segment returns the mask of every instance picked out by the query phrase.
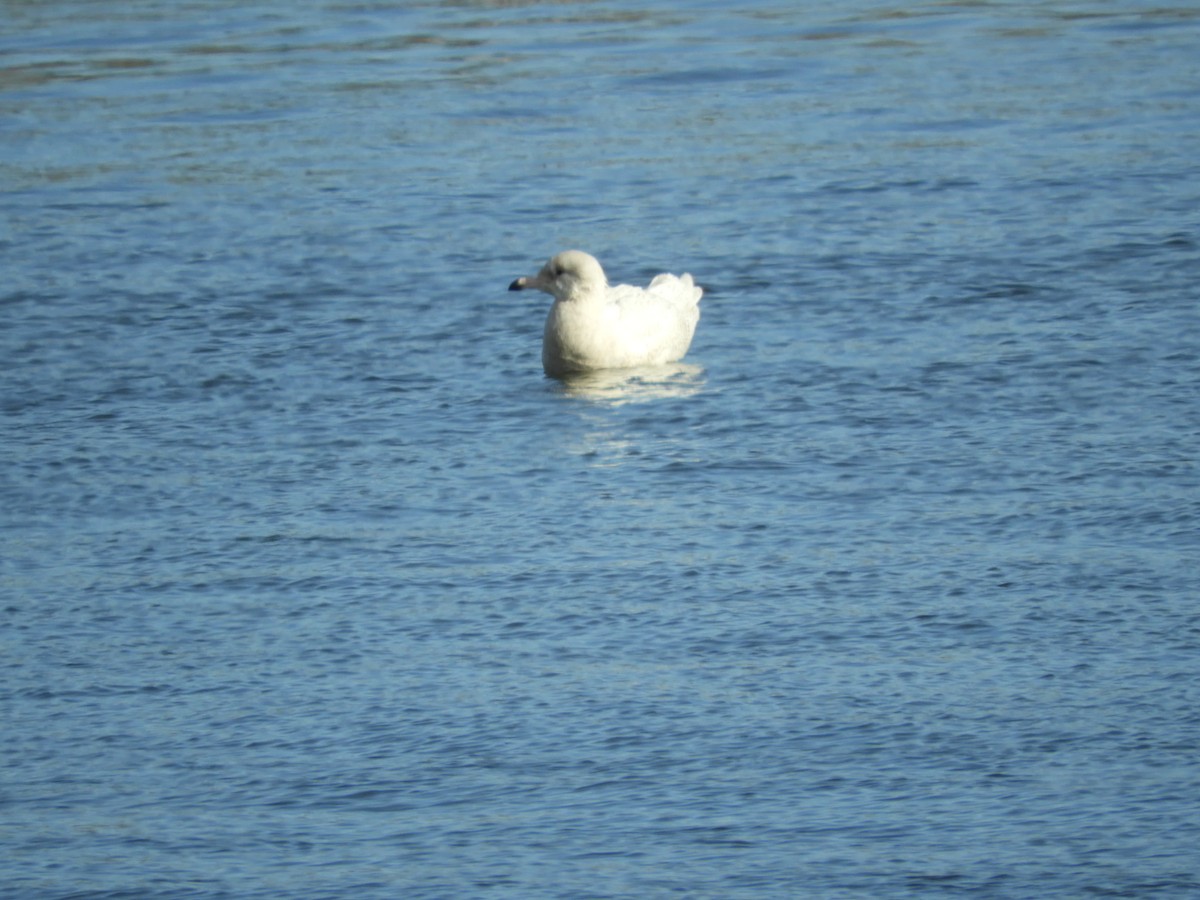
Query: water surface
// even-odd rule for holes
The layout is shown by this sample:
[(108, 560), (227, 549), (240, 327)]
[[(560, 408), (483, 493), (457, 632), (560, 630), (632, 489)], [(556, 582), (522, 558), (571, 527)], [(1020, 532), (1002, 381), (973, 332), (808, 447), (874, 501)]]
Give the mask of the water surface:
[[(122, 897), (1188, 897), (1200, 892), (1200, 691), (1197, 300), (1200, 277), (1200, 14), (1137, 2), (853, 4), (391, 3), (143, 2), (116, 11), (83, 2), (6, 3), (0, 74), (0, 355), (1, 887), (9, 898)], [(594, 252), (618, 282), (689, 270), (706, 291), (693, 350), (680, 366), (556, 382), (539, 371), (545, 298), (504, 288), (567, 246)]]

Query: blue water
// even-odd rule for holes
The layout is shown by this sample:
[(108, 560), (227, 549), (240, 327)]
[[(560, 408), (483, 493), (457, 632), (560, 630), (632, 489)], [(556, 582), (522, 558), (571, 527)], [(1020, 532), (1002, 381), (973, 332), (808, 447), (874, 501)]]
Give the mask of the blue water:
[[(4, 3), (0, 48), (0, 893), (7, 898), (531, 898), (1196, 897), (1200, 877), (1200, 11), (1131, 1), (984, 3), (368, 3)], [(595, 253), (618, 282), (689, 270), (706, 291), (693, 349), (673, 368), (558, 382), (540, 373), (540, 335), (549, 298), (504, 288), (568, 246)]]

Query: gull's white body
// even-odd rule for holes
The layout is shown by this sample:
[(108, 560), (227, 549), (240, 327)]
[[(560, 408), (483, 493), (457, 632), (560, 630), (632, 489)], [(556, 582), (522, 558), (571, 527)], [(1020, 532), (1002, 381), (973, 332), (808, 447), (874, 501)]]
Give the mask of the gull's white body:
[(548, 375), (559, 376), (604, 369), (660, 365), (681, 359), (689, 347), (700, 315), (698, 305), (702, 292), (689, 275), (658, 274), (646, 289), (625, 285), (610, 286), (599, 263), (589, 254), (573, 250), (557, 254), (532, 278), (519, 278), (510, 285), (510, 290), (537, 289), (552, 295), (555, 299), (546, 320), (543, 338), (543, 367)]

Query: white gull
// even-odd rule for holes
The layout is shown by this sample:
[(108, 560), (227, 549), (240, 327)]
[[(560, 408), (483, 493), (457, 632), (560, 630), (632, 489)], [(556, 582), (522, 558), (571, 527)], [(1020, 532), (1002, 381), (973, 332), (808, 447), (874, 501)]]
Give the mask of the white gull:
[(551, 258), (535, 276), (516, 278), (508, 290), (538, 289), (555, 297), (544, 327), (542, 360), (545, 373), (556, 377), (595, 370), (661, 365), (682, 359), (690, 345), (700, 313), (698, 304), (703, 292), (689, 275), (659, 274), (644, 288), (625, 285), (610, 286), (597, 259), (582, 251), (567, 250)]

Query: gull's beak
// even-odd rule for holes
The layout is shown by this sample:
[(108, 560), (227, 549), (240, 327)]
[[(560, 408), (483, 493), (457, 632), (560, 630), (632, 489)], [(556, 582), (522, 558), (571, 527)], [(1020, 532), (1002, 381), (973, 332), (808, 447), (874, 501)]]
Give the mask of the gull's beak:
[(517, 291), (526, 289), (528, 286), (529, 279), (525, 277), (519, 277), (510, 284), (508, 290), (511, 291)]

